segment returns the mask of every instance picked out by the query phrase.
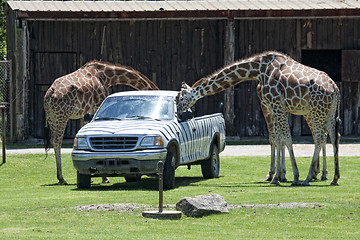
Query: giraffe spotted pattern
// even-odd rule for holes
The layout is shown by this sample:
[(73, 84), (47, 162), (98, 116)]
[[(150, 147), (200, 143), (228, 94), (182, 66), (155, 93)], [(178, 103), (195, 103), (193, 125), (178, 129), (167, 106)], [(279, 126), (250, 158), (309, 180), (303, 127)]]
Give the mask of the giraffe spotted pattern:
[(120, 65), (102, 62), (95, 60), (87, 63), (79, 69), (74, 72), (56, 79), (47, 91), (44, 97), (44, 107), (47, 122), (50, 128), (51, 140), (55, 153), (57, 169), (57, 177), (60, 184), (67, 184), (62, 175), (61, 162), (61, 145), (66, 125), (69, 119), (82, 119), (86, 113), (94, 113), (104, 100), (109, 94), (109, 87), (120, 84), (130, 86), (138, 90), (158, 90), (157, 86), (141, 73), (131, 68)]
[(296, 61), (288, 56), (278, 52), (266, 52), (246, 59), (235, 62), (198, 81), (191, 87), (183, 83), (182, 88), (177, 97), (178, 112), (180, 114), (195, 104), (196, 101), (203, 97), (215, 94), (242, 82), (250, 80), (254, 80), (259, 82), (257, 90), (261, 105), (269, 131), (269, 139), (272, 147), (277, 148), (276, 167), (276, 173), (271, 183), (278, 184), (281, 172), (281, 151), (285, 145), (288, 149), (293, 169), (294, 178), (293, 185), (299, 185), (299, 175), (292, 147), (292, 140), (288, 120), (288, 113), (303, 115), (312, 131), (315, 145), (314, 153), (308, 176), (302, 184), (309, 185), (309, 181), (313, 178), (319, 159), (319, 151), (324, 150), (328, 134), (334, 149), (335, 172), (332, 184), (337, 185), (340, 176), (338, 162), (338, 151), (340, 135), (338, 132), (340, 121), (336, 114), (340, 107), (340, 95), (339, 90), (334, 81), (325, 73), (316, 69), (306, 66)]

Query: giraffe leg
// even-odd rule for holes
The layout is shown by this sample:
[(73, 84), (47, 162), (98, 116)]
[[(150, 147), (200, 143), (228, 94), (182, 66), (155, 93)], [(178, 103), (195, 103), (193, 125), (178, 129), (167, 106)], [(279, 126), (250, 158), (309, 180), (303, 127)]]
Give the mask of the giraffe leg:
[(334, 162), (335, 170), (334, 177), (331, 183), (331, 185), (338, 185), (338, 179), (340, 178), (339, 163), (338, 151), (339, 151), (340, 134), (338, 132), (337, 134), (338, 136), (336, 137), (335, 144), (333, 144), (334, 154)]
[[(267, 181), (271, 181), (275, 172), (275, 147), (272, 143), (271, 148), (271, 162), (270, 169), (269, 173), (264, 180)], [(280, 155), (281, 157), (281, 167), (280, 182), (287, 182), (286, 176), (285, 157), (285, 147), (282, 147)]]
[(53, 146), (55, 154), (56, 164), (57, 170), (57, 174), (58, 184), (61, 185), (67, 185), (67, 183), (63, 177), (62, 173), (61, 154), (61, 149), (63, 134), (64, 130), (66, 126), (64, 127), (61, 126), (57, 127), (50, 121), (49, 122), (51, 134), (51, 139)]
[(63, 177), (62, 173), (61, 154), (61, 149), (62, 141), (67, 121), (60, 121), (64, 119), (54, 118), (55, 119), (59, 120), (57, 121), (52, 121), (52, 120), (48, 118), (48, 122), (50, 129), (51, 139), (53, 146), (55, 154), (57, 173), (58, 184), (63, 185), (67, 185), (67, 183)]
[(281, 150), (281, 175), (280, 182), (287, 182), (286, 175), (285, 159), (285, 146), (283, 146)]
[(275, 175), (271, 182), (271, 184), (275, 184), (278, 185), (280, 184), (280, 180), (279, 182), (281, 175), (281, 160), (280, 162), (281, 155), (280, 148), (277, 147), (276, 149), (277, 153), (276, 162), (276, 170)]
[(341, 136), (338, 130), (342, 121), (338, 118), (333, 117), (330, 115), (327, 120), (327, 127), (331, 143), (332, 143), (334, 154), (334, 177), (331, 183), (331, 185), (338, 185), (338, 179), (340, 178), (339, 163), (339, 155), (338, 157), (339, 145)]
[(299, 177), (299, 173), (295, 158), (294, 152), (293, 151), (292, 142), (290, 142), (290, 143), (286, 145), (288, 149), (289, 155), (290, 157), (293, 170), (293, 173), (294, 179), (292, 183), (292, 186), (299, 186), (300, 184)]
[(62, 173), (61, 156), (61, 146), (62, 142), (57, 140), (54, 140), (53, 143), (55, 155), (56, 160), (57, 172), (57, 178), (59, 182), (57, 183), (60, 185), (67, 185), (67, 183), (63, 177)]
[[(278, 123), (280, 131), (281, 131), (280, 137), (281, 141), (283, 144), (280, 145), (282, 150), (283, 148), (284, 150), (284, 143), (286, 147), (287, 147), (289, 154), (293, 170), (293, 173), (294, 179), (292, 183), (292, 186), (296, 186), (300, 184), (299, 179), (299, 173), (295, 158), (295, 157), (292, 145), (292, 139), (289, 125), (288, 120), (288, 115), (282, 108), (278, 108), (277, 111), (278, 113), (276, 117), (276, 122)], [(283, 160), (284, 164), (284, 169), (285, 167), (285, 157)], [(285, 154), (282, 155), (285, 156)]]
[(271, 181), (275, 172), (275, 144), (274, 139), (276, 135), (274, 128), (273, 118), (271, 110), (267, 104), (263, 101), (262, 102), (263, 98), (261, 91), (261, 85), (259, 84), (257, 89), (258, 95), (259, 98), (261, 102), (261, 106), (265, 119), (268, 128), (270, 147), (271, 145), (271, 156), (270, 169), (268, 174), (265, 179), (265, 181)]
[(110, 179), (109, 181), (108, 177), (104, 176), (102, 176), (102, 183), (110, 183)]
[[(314, 143), (315, 141), (314, 129), (313, 124), (314, 124), (312, 118), (311, 113), (306, 113), (308, 114), (304, 114), (303, 116), (305, 119), (311, 131), (313, 137)], [(314, 169), (313, 175), (312, 179), (317, 179), (317, 176), (320, 171), (319, 160), (319, 156), (317, 156), (317, 163), (315, 168)]]
[(328, 173), (326, 159), (326, 143), (323, 147), (322, 152), (323, 150), (323, 168), (322, 172), (321, 181), (323, 181), (328, 180), (327, 175)]
[(264, 180), (265, 181), (271, 181), (273, 178), (273, 176), (275, 172), (275, 145), (272, 143), (270, 143), (271, 149), (271, 158), (270, 169), (268, 174)]
[(315, 148), (312, 160), (309, 171), (308, 175), (304, 182), (302, 184), (303, 186), (307, 186), (311, 185), (309, 183), (313, 177), (314, 170), (316, 166), (318, 159), (319, 154), (321, 150), (321, 144), (318, 142), (315, 143)]
[(320, 151), (319, 154), (316, 156), (314, 170), (313, 168), (312, 178), (313, 180), (317, 180), (317, 175), (318, 175), (320, 171), (320, 167), (319, 163), (320, 155), (319, 157)]

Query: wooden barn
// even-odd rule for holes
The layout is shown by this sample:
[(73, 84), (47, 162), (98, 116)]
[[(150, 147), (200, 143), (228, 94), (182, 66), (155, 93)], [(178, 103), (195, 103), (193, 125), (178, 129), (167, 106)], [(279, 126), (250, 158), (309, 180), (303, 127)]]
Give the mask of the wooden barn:
[[(341, 133), (346, 136), (360, 136), (360, 1), (352, 0), (330, 0), (326, 1), (304, 0), (260, 0), (238, 1), (227, 0), (191, 1), (9, 1), (7, 3), (7, 29), (8, 59), (12, 60), (13, 72), (10, 104), (11, 135), (13, 141), (31, 137), (42, 138), (45, 119), (42, 100), (46, 91), (55, 79), (77, 69), (88, 61), (95, 59), (131, 66), (146, 75), (161, 89), (179, 90), (183, 80), (190, 85), (202, 77), (235, 60), (268, 50), (276, 50), (288, 54), (300, 62), (327, 72), (336, 82), (341, 89), (342, 96), (341, 115), (343, 122)], [(197, 115), (216, 111), (219, 102), (224, 101), (226, 106), (227, 135), (240, 137), (267, 136), (267, 130), (256, 93), (257, 82), (249, 81), (238, 85), (227, 91), (201, 100), (196, 104), (195, 111)], [(293, 136), (304, 136), (311, 134), (302, 116), (289, 116)], [(68, 123), (65, 138), (73, 138), (79, 128), (79, 121), (72, 120)], [(116, 86), (111, 91), (132, 90), (127, 87)]]

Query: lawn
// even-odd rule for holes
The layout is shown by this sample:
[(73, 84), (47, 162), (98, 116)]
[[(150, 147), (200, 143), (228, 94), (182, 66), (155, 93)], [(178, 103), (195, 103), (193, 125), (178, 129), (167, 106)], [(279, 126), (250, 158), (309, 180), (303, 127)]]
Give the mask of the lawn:
[[(333, 170), (332, 157), (328, 160), (329, 180), (325, 182), (316, 181), (311, 183), (311, 187), (290, 187), (290, 183), (284, 183), (279, 186), (273, 186), (262, 180), (268, 171), (269, 157), (221, 157), (221, 175), (219, 179), (203, 180), (199, 166), (193, 166), (191, 170), (181, 166), (176, 173), (177, 188), (164, 192), (164, 204), (173, 206), (182, 197), (216, 193), (224, 197), (229, 205), (256, 204), (271, 204), (300, 202), (317, 204), (312, 207), (282, 208), (267, 207), (231, 209), (229, 213), (197, 218), (183, 216), (180, 220), (164, 220), (146, 219), (141, 216), (142, 208), (130, 208), (125, 211), (116, 210), (104, 211), (79, 211), (74, 207), (95, 204), (129, 203), (129, 206), (148, 206), (156, 208), (158, 200), (157, 179), (144, 177), (139, 183), (126, 183), (123, 178), (110, 178), (111, 184), (100, 184), (100, 178), (96, 178), (90, 190), (76, 190), (76, 172), (72, 165), (70, 154), (63, 154), (63, 174), (69, 185), (65, 186), (57, 185), (54, 154), (46, 158), (41, 154), (28, 155), (8, 155), (6, 163), (0, 166), (1, 207), (0, 212), (0, 239), (164, 239), (310, 239), (360, 239), (360, 212), (359, 157), (340, 157), (341, 178), (338, 186), (330, 186)], [(307, 174), (311, 158), (297, 158), (300, 174), (300, 179), (304, 180)], [(288, 180), (292, 181), (292, 169), (288, 168)]]

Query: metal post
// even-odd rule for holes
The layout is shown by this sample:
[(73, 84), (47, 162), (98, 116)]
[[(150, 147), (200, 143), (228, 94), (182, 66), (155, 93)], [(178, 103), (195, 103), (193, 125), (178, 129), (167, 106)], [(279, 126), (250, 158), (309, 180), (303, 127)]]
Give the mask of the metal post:
[(5, 111), (6, 107), (2, 105), (1, 107), (0, 105), (0, 107), (2, 114), (2, 160), (3, 164), (6, 163), (6, 131), (5, 126), (6, 128), (5, 123)]
[(163, 169), (164, 163), (161, 161), (159, 161), (158, 164), (159, 180), (159, 213), (163, 212)]
[(143, 217), (159, 219), (180, 219), (181, 217), (181, 211), (163, 211), (163, 171), (164, 163), (163, 161), (159, 161), (157, 167), (157, 171), (159, 175), (159, 207), (158, 211), (143, 211), (142, 214)]

